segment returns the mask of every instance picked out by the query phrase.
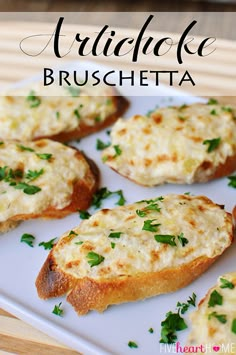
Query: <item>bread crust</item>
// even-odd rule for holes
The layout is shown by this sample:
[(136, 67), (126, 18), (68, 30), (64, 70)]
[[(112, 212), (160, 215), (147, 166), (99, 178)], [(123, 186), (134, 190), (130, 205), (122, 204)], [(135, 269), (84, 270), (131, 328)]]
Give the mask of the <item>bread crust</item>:
[[(128, 108), (129, 106), (129, 101), (125, 98), (122, 96), (112, 96), (111, 99), (116, 107), (116, 111), (105, 119), (103, 122), (99, 122), (94, 126), (90, 126), (83, 124), (80, 125), (79, 128), (72, 131), (64, 132), (51, 136), (36, 137), (34, 140), (37, 140), (43, 138), (49, 138), (49, 139), (61, 142), (65, 142), (73, 140), (82, 138), (86, 136), (101, 130), (109, 126), (114, 123), (117, 119), (123, 115)], [(113, 89), (114, 93), (116, 92)]]
[(30, 219), (43, 218), (47, 218), (49, 219), (54, 218), (59, 219), (64, 217), (78, 210), (85, 210), (90, 207), (93, 195), (99, 187), (99, 171), (95, 163), (90, 159), (89, 159), (75, 148), (71, 148), (77, 151), (75, 155), (79, 161), (81, 157), (85, 158), (89, 166), (87, 173), (84, 180), (75, 181), (73, 186), (73, 190), (70, 203), (62, 209), (58, 209), (53, 206), (50, 206), (40, 213), (36, 214), (28, 213), (22, 214), (18, 214), (12, 217), (4, 222), (0, 223), (0, 233), (4, 233), (16, 227), (22, 221)]
[[(61, 296), (67, 293), (67, 300), (74, 308), (79, 315), (83, 315), (87, 313), (91, 310), (102, 312), (110, 305), (133, 301), (140, 300), (157, 295), (175, 291), (189, 284), (207, 270), (209, 266), (215, 262), (220, 255), (212, 258), (203, 255), (194, 259), (190, 262), (182, 264), (176, 267), (167, 267), (159, 271), (153, 272), (146, 272), (135, 274), (129, 274), (111, 278), (102, 278), (96, 279), (88, 277), (78, 278), (63, 271), (58, 265), (54, 255), (54, 249), (52, 249), (47, 258), (36, 280), (36, 286), (39, 297), (45, 299)], [(229, 236), (229, 243), (227, 247), (232, 243), (234, 230), (232, 225), (232, 231)], [(231, 214), (227, 213), (227, 222), (232, 220)]]

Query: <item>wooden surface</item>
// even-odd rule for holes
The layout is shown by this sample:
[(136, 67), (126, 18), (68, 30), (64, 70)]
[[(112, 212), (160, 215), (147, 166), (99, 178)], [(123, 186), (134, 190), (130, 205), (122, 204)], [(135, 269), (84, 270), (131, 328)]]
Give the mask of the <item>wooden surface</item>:
[[(26, 63), (25, 58), (19, 51), (19, 41), (23, 38), (35, 31), (38, 33), (52, 29), (52, 24), (28, 23), (20, 22), (18, 23), (0, 23), (0, 33), (2, 34), (0, 40), (0, 49), (1, 53), (0, 60), (0, 83), (1, 87), (12, 82), (26, 78), (34, 74), (45, 64), (44, 60), (52, 66), (60, 64), (55, 59), (52, 53), (47, 53), (46, 59), (31, 60)], [(13, 354), (60, 355), (73, 355), (78, 353), (66, 347), (21, 321), (3, 310), (0, 310), (0, 355), (9, 353)], [(215, 65), (210, 66), (210, 62), (205, 66), (198, 66), (194, 57), (189, 66), (195, 69), (202, 79), (199, 85), (203, 90), (209, 88), (224, 95), (224, 92), (228, 93), (229, 88), (235, 93), (236, 73), (235, 67), (236, 49), (236, 42), (220, 40), (219, 43), (218, 57)], [(65, 27), (67, 34), (74, 34), (77, 30), (79, 26), (69, 25)], [(150, 63), (146, 57), (144, 64), (146, 68), (151, 69), (155, 67), (155, 63), (150, 59)], [(122, 63), (122, 68), (126, 70), (131, 68), (129, 61), (125, 57)], [(236, 102), (235, 97), (221, 97), (222, 102)], [(84, 31), (91, 33), (98, 29), (87, 25), (87, 27), (83, 27)], [(123, 29), (120, 33), (131, 35), (137, 33), (133, 30)], [(167, 64), (164, 57), (161, 62), (160, 68), (165, 68)], [(72, 55), (69, 60), (78, 58)], [(115, 64), (110, 58), (110, 65)], [(99, 61), (103, 64), (103, 59)]]

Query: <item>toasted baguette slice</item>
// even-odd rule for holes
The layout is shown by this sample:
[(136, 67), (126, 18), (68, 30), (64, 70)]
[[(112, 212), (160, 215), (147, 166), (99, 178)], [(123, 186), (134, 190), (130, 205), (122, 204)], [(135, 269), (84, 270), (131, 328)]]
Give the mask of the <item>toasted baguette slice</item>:
[(78, 151), (60, 143), (44, 139), (33, 142), (22, 143), (11, 141), (7, 141), (1, 142), (0, 149), (0, 194), (1, 198), (0, 203), (0, 232), (4, 232), (14, 227), (20, 221), (32, 218), (44, 217), (47, 218), (61, 218), (70, 213), (74, 212), (78, 209), (88, 209), (93, 195), (98, 186), (98, 172), (95, 166), (89, 161)]
[[(200, 354), (207, 352), (204, 346), (208, 344), (212, 344), (212, 352), (214, 351), (213, 346), (216, 345), (215, 351), (219, 354), (235, 354), (236, 332), (236, 272), (232, 272), (219, 277), (216, 285), (210, 289), (204, 299), (200, 301), (197, 311), (191, 314), (192, 328), (191, 333), (190, 333), (187, 346), (195, 346), (203, 344), (203, 348), (194, 352)], [(215, 298), (217, 302), (213, 302)]]
[(110, 167), (122, 175), (141, 185), (150, 186), (166, 183), (190, 184), (197, 182), (204, 182), (230, 174), (236, 169), (236, 108), (223, 106), (218, 104), (211, 105), (207, 104), (195, 104), (187, 106), (159, 108), (148, 116), (137, 115), (127, 120), (121, 119), (116, 122), (111, 131), (111, 139), (112, 145), (103, 151), (103, 161)]
[(30, 141), (42, 138), (48, 138), (63, 142), (83, 137), (88, 135), (110, 125), (125, 112), (129, 105), (127, 100), (121, 96), (114, 89), (87, 87), (82, 87), (77, 96), (77, 91), (72, 91), (72, 97), (67, 88), (60, 87), (49, 91), (49, 97), (43, 87), (37, 84), (29, 88), (15, 89), (6, 93), (0, 97), (0, 139), (9, 139), (25, 141)]
[(73, 306), (78, 314), (85, 314), (90, 310), (104, 311), (109, 305), (142, 299), (160, 294), (174, 291), (187, 285), (204, 272), (231, 244), (233, 236), (231, 215), (226, 212), (207, 198), (202, 196), (194, 197), (183, 195), (167, 195), (167, 196), (112, 209), (105, 209), (98, 212), (72, 231), (65, 233), (50, 253), (37, 278), (36, 285), (39, 297), (45, 299), (62, 295), (68, 293), (67, 299)]

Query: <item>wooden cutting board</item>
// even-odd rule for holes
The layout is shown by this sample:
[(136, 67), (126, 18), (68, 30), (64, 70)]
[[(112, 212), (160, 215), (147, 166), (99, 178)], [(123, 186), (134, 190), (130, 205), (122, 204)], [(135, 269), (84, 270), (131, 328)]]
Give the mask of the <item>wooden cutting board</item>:
[[(29, 61), (19, 50), (19, 41), (33, 33), (44, 33), (52, 30), (52, 25), (43, 23), (3, 22), (0, 25), (0, 87), (2, 88), (6, 85), (26, 78), (37, 73), (45, 63), (50, 63), (51, 68), (55, 65), (60, 65), (68, 60), (60, 61), (56, 60), (52, 52), (47, 53), (46, 58), (39, 58)], [(0, 355), (5, 354), (25, 354), (70, 355), (79, 354), (71, 349), (70, 349), (61, 344), (56, 340), (51, 339), (48, 335), (42, 333), (6, 312), (0, 309)], [(201, 79), (198, 85), (204, 91), (207, 87), (216, 95), (220, 94), (226, 96), (219, 99), (223, 102), (228, 103), (236, 103), (236, 96), (228, 96), (235, 95), (236, 71), (236, 42), (224, 40), (220, 40), (216, 43), (218, 44), (216, 59), (214, 65), (207, 64), (203, 66), (197, 63), (195, 57), (188, 59), (188, 65), (196, 71)], [(141, 67), (143, 64), (147, 70), (155, 70), (155, 62), (147, 57), (141, 60)], [(71, 36), (77, 32), (79, 26), (73, 25), (65, 25), (64, 28), (67, 34)], [(119, 66), (125, 70), (132, 70), (132, 66), (125, 56)], [(100, 29), (90, 26), (80, 26), (85, 33), (94, 33)], [(127, 36), (131, 36), (137, 33), (135, 30), (127, 29), (122, 29), (119, 34)], [(159, 70), (164, 70), (168, 64), (164, 57), (159, 61)], [(99, 63), (104, 64), (115, 65), (117, 62), (110, 58), (108, 62), (99, 58)], [(153, 32), (149, 34), (159, 37), (163, 36), (163, 34)], [(70, 56), (70, 60), (75, 60), (79, 58), (75, 54)], [(35, 50), (36, 44), (32, 42), (30, 50)], [(171, 34), (172, 38), (177, 39), (178, 34)]]

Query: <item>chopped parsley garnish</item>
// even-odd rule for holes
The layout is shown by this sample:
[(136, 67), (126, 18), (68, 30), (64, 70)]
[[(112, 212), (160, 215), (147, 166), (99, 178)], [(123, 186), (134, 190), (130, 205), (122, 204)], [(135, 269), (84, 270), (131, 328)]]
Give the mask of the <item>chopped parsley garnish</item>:
[(231, 113), (233, 112), (233, 109), (231, 107), (227, 107), (223, 106), (222, 109), (223, 111)]
[(107, 99), (106, 101), (106, 105), (111, 105), (112, 101), (111, 99)]
[(154, 329), (153, 328), (149, 328), (148, 332), (149, 330), (149, 333), (153, 334), (154, 333)]
[(80, 93), (80, 88), (75, 87), (71, 86), (67, 87), (66, 88), (72, 97), (78, 97)]
[(133, 341), (129, 341), (128, 344), (129, 347), (132, 348), (138, 348), (138, 347), (137, 343)]
[(95, 122), (100, 122), (101, 121), (101, 117), (100, 116), (96, 116), (98, 117), (95, 117)]
[(124, 205), (126, 201), (123, 195), (123, 194), (122, 190), (113, 191), (109, 191), (106, 187), (104, 187), (100, 189), (93, 195), (92, 204), (95, 208), (100, 208), (103, 200), (113, 195), (118, 195), (119, 198), (116, 204), (120, 206), (122, 206)]
[(29, 147), (24, 146), (19, 144), (17, 144), (17, 147), (21, 149), (23, 151), (35, 152), (35, 150)]
[(7, 166), (3, 167), (0, 167), (0, 181), (4, 180), (6, 182), (11, 186), (15, 188), (15, 189), (19, 189), (23, 190), (24, 193), (31, 195), (41, 191), (41, 188), (37, 186), (31, 185), (28, 184), (28, 183), (21, 181), (18, 180), (18, 179), (23, 177), (23, 173), (21, 170), (17, 170), (13, 171), (12, 169), (8, 169), (7, 171)]
[(41, 99), (37, 96), (36, 95), (35, 91), (33, 90), (32, 89), (26, 99), (30, 104), (30, 108), (35, 108), (39, 106), (41, 102)]
[(191, 306), (195, 307), (196, 305), (196, 294), (194, 293), (193, 292), (192, 296), (190, 296), (186, 303), (182, 303), (178, 302), (177, 305), (177, 307), (180, 313), (182, 314), (186, 313), (186, 312), (189, 308)]
[(166, 318), (165, 320), (161, 322), (162, 329), (161, 330), (161, 338), (160, 343), (162, 343), (171, 344), (176, 342), (177, 338), (176, 332), (179, 331), (183, 330), (187, 328), (187, 324), (186, 324), (184, 319), (180, 316), (179, 311), (178, 313), (174, 313), (170, 311), (166, 314)]
[(79, 241), (74, 243), (77, 245), (82, 245), (83, 243), (83, 241)]
[(209, 99), (207, 104), (209, 105), (213, 105), (218, 104), (218, 101), (216, 99), (212, 98)]
[(79, 112), (78, 109), (75, 109), (74, 112), (74, 114), (77, 118), (78, 119), (82, 118), (81, 117)]
[(42, 246), (43, 246), (45, 250), (49, 250), (52, 249), (55, 243), (54, 243), (57, 238), (54, 238), (52, 239), (47, 242), (41, 242), (37, 245)]
[(116, 243), (112, 242), (111, 243), (111, 248), (114, 249), (116, 245)]
[(185, 238), (183, 233), (182, 233), (176, 237), (178, 238), (178, 239), (182, 246), (183, 248), (187, 243), (188, 245), (188, 241), (189, 242), (187, 238)]
[(88, 262), (91, 267), (96, 266), (103, 262), (105, 258), (101, 255), (98, 254), (94, 252), (89, 252), (86, 257), (87, 257)]
[(21, 238), (20, 242), (25, 243), (31, 247), (33, 247), (33, 243), (35, 239), (35, 237), (33, 235), (25, 233), (25, 234), (22, 235)]
[(52, 154), (48, 153), (44, 153), (40, 154), (38, 153), (36, 154), (40, 159), (45, 160), (49, 160), (52, 156)]
[(144, 226), (143, 224), (142, 230), (153, 232), (156, 232), (157, 230), (157, 228), (162, 224), (156, 223), (152, 223), (157, 220), (155, 219), (151, 219), (153, 220), (148, 220), (144, 221)]
[(39, 170), (28, 170), (28, 171), (25, 176), (25, 178), (29, 180), (30, 181), (32, 181), (36, 179), (45, 172), (43, 171), (45, 170), (41, 169)]
[(227, 316), (223, 314), (218, 314), (217, 312), (213, 312), (209, 314), (208, 317), (209, 321), (212, 318), (216, 318), (220, 323), (225, 324), (227, 321)]
[(79, 213), (79, 215), (82, 220), (89, 219), (91, 215), (88, 211), (84, 211), (80, 210), (78, 211)]
[(236, 334), (236, 318), (234, 319), (233, 319), (231, 327), (231, 331), (235, 334)]
[(3, 145), (5, 143), (2, 141), (0, 141), (0, 145)]
[(71, 230), (69, 234), (68, 233), (68, 237), (77, 236), (78, 236), (78, 234), (72, 230)]
[(170, 246), (175, 246), (177, 245), (175, 241), (175, 236), (171, 235), (155, 235), (154, 237), (157, 242), (172, 245)]
[(147, 204), (151, 204), (158, 201), (162, 201), (165, 199), (161, 196), (159, 197), (158, 197), (154, 199), (146, 200), (141, 200), (136, 202), (139, 203), (146, 202)]
[(57, 121), (60, 117), (60, 112), (58, 111), (57, 110), (55, 114), (56, 116)]
[(168, 244), (172, 246), (177, 246), (176, 242), (176, 238), (177, 238), (182, 246), (183, 247), (188, 243), (188, 239), (184, 237), (184, 235), (182, 232), (181, 234), (176, 237), (177, 236), (171, 235), (155, 235), (154, 237), (156, 241), (161, 243)]
[(195, 307), (196, 297), (195, 293), (193, 293), (191, 298), (190, 296), (186, 303), (182, 303), (178, 302), (177, 305), (178, 312), (174, 313), (170, 311), (166, 314), (166, 318), (161, 324), (162, 327), (161, 332), (161, 338), (160, 343), (164, 343), (169, 344), (175, 343), (177, 339), (177, 335), (176, 332), (179, 331), (183, 330), (187, 328), (187, 323), (186, 325), (184, 318), (179, 314), (184, 314), (192, 304)]
[(180, 121), (185, 121), (186, 119), (186, 118), (182, 116), (178, 116), (178, 119), (182, 120)]
[(55, 305), (53, 310), (52, 313), (58, 316), (62, 316), (63, 312), (63, 309), (61, 307), (62, 302), (61, 302), (57, 305)]
[(234, 176), (230, 176), (227, 178), (231, 181), (228, 182), (228, 186), (235, 188), (236, 188), (236, 175)]
[(121, 232), (112, 232), (107, 236), (110, 238), (120, 238), (121, 234), (124, 234)]
[(145, 217), (147, 214), (148, 213), (143, 210), (136, 210), (136, 214), (140, 217)]
[(114, 145), (113, 147), (115, 151), (115, 155), (112, 157), (115, 158), (120, 155), (122, 154), (122, 150), (120, 149), (119, 145)]
[(223, 299), (222, 295), (215, 290), (211, 293), (210, 298), (208, 302), (208, 307), (215, 307), (217, 305), (222, 305), (223, 303)]
[(102, 150), (110, 146), (111, 143), (110, 142), (104, 143), (102, 140), (98, 139), (96, 141), (96, 149), (98, 150)]
[(214, 109), (210, 111), (210, 114), (213, 115), (217, 115), (217, 113), (215, 109)]
[(218, 138), (216, 138), (209, 140), (204, 140), (203, 143), (204, 145), (208, 145), (207, 152), (209, 153), (216, 149), (220, 145), (221, 139), (219, 136)]
[(40, 191), (41, 191), (41, 188), (37, 186), (33, 185), (29, 185), (29, 184), (22, 182), (18, 182), (20, 183), (14, 183), (16, 184), (11, 183), (10, 186), (14, 186), (15, 189), (22, 189), (25, 194), (31, 195), (35, 194)]
[(235, 287), (235, 285), (231, 282), (226, 279), (222, 278), (220, 278), (221, 283), (220, 288), (223, 288), (221, 289), (225, 288), (234, 289)]

